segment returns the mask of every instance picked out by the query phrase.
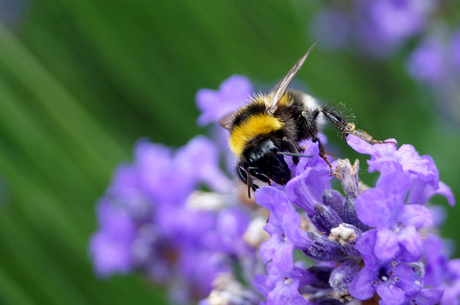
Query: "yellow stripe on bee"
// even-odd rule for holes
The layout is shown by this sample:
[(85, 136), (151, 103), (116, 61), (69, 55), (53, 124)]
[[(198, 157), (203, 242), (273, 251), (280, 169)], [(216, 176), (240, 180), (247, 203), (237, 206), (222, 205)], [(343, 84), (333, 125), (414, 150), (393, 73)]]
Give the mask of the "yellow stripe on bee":
[(267, 134), (274, 131), (281, 129), (284, 125), (282, 121), (269, 114), (259, 114), (251, 116), (239, 125), (234, 127), (231, 132), (229, 141), (230, 147), (234, 154), (239, 157), (242, 155), (247, 143), (257, 136)]

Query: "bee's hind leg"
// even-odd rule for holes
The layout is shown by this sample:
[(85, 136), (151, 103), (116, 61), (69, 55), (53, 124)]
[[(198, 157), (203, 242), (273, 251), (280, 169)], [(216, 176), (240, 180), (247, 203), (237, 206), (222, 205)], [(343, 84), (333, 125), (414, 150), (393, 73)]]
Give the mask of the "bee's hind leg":
[(356, 136), (370, 144), (395, 143), (393, 142), (381, 141), (373, 139), (373, 137), (364, 131), (356, 128), (355, 124), (352, 122), (348, 122), (344, 119), (336, 112), (332, 109), (328, 107), (324, 107), (320, 110), (325, 116), (341, 133), (344, 140), (350, 134)]

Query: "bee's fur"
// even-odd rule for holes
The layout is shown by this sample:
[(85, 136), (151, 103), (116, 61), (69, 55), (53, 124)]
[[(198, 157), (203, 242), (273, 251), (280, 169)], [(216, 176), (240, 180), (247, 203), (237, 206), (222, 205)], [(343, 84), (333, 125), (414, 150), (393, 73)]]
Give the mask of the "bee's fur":
[(319, 154), (330, 167), (331, 175), (335, 174), (330, 163), (326, 156), (326, 152), (318, 136), (319, 130), (326, 120), (332, 123), (341, 133), (343, 137), (352, 134), (372, 144), (383, 142), (374, 140), (366, 132), (356, 129), (354, 124), (342, 116), (340, 111), (336, 111), (333, 107), (319, 105), (314, 98), (303, 92), (287, 89), (289, 84), (304, 62), (313, 47), (300, 59), (288, 73), (267, 95), (259, 94), (253, 97), (248, 105), (244, 106), (232, 114), (226, 116), (220, 120), (221, 125), (230, 131), (229, 145), (231, 149), (239, 159), (236, 169), (238, 175), (243, 182), (248, 185), (248, 196), (250, 196), (250, 188), (256, 189), (258, 186), (254, 184), (252, 177), (269, 184), (273, 181), (284, 186), (293, 176), (285, 160), (284, 155), (293, 155), (293, 161), (296, 165), (300, 157), (307, 156), (300, 153), (299, 141), (309, 139), (318, 143)]
[[(267, 96), (259, 95), (253, 98), (252, 102), (235, 113), (230, 130), (230, 146), (232, 150), (239, 158), (237, 169), (238, 174), (245, 184), (252, 184), (251, 175), (269, 184), (271, 179), (280, 184), (285, 184), (293, 177), (281, 153), (285, 152), (298, 154), (300, 150), (299, 141), (310, 138), (315, 142), (319, 141), (318, 136), (318, 129), (324, 119), (314, 98), (302, 92), (291, 90), (287, 90), (273, 115), (267, 114)], [(298, 157), (294, 156), (294, 162), (298, 163)]]

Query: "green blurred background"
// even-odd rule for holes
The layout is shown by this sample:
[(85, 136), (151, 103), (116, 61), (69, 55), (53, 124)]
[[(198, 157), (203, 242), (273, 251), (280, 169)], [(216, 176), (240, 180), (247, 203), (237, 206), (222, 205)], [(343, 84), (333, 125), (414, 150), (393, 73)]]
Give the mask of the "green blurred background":
[[(88, 239), (96, 229), (95, 204), (109, 182), (114, 168), (121, 162), (130, 160), (132, 146), (141, 136), (174, 146), (184, 145), (195, 134), (207, 132), (194, 124), (198, 114), (194, 98), (199, 88), (215, 88), (231, 74), (247, 74), (260, 88), (274, 84), (313, 43), (308, 28), (309, 20), (321, 5), (318, 1), (216, 0), (116, 0), (110, 1), (36, 0), (22, 3), (23, 11), (15, 20), (0, 28), (0, 304), (165, 304), (164, 294), (139, 276), (119, 276), (103, 281), (98, 280), (93, 273), (87, 250)], [(442, 180), (448, 184), (459, 198), (460, 163), (458, 159), (460, 144), (458, 122), (443, 114), (430, 92), (411, 80), (404, 71), (404, 56), (396, 55), (384, 61), (367, 58), (356, 52), (325, 52), (319, 46), (312, 53), (296, 79), (314, 95), (331, 102), (345, 102), (358, 118), (359, 126), (378, 139), (394, 137), (400, 144), (411, 143), (422, 154), (430, 154), (437, 163)], [(456, 223), (460, 210), (448, 206), (442, 197), (432, 200), (448, 208), (448, 218), (441, 235), (460, 242), (460, 232)], [(329, 140), (342, 150), (340, 157), (356, 157), (333, 130), (328, 130)], [(14, 3), (20, 0), (0, 0), (0, 10)], [(362, 179), (373, 179), (363, 171)], [(366, 168), (363, 158), (361, 167)]]

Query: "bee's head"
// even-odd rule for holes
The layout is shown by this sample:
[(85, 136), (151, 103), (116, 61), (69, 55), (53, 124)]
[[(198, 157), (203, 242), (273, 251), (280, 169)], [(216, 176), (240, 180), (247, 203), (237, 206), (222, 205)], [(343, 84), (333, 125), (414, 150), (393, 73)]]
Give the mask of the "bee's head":
[(284, 155), (279, 154), (280, 149), (270, 137), (262, 137), (262, 136), (253, 140), (250, 146), (243, 154), (247, 168), (252, 172), (259, 174), (261, 174), (279, 184), (284, 185), (292, 178), (292, 174), (284, 159)]

